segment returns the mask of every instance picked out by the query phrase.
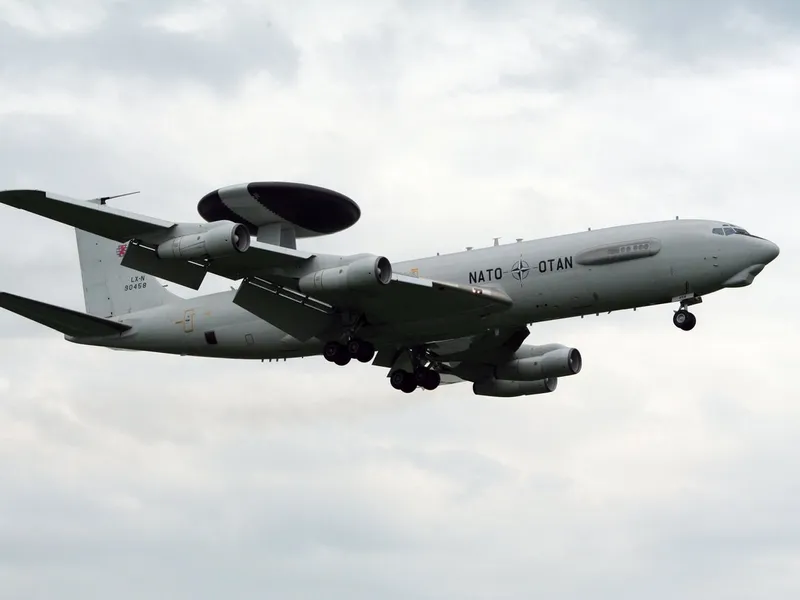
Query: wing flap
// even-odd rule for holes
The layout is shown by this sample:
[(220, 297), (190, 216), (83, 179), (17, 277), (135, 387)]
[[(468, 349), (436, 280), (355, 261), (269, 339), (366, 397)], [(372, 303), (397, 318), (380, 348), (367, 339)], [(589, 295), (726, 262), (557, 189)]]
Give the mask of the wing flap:
[(336, 323), (332, 306), (260, 278), (248, 278), (240, 286), (234, 298), (234, 303), (280, 329), (301, 342), (322, 334), (333, 327)]
[(0, 190), (0, 203), (36, 214), (106, 238), (123, 242), (145, 235), (160, 232), (173, 227), (174, 223), (125, 211), (112, 207), (89, 201), (81, 201), (39, 190)]
[(375, 294), (359, 298), (359, 307), (365, 311), (371, 323), (377, 324), (427, 321), (452, 317), (460, 319), (473, 317), (478, 318), (506, 310), (512, 306), (513, 301), (502, 289), (465, 285), (395, 274), (389, 284), (378, 289)]
[(92, 337), (114, 335), (118, 335), (130, 329), (129, 325), (31, 299), (5, 292), (0, 292), (0, 306), (10, 311), (72, 337)]

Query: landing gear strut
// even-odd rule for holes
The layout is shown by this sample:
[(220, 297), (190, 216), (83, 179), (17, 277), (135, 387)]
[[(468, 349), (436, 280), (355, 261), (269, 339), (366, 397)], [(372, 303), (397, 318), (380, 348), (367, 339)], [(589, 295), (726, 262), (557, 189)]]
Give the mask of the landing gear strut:
[(698, 297), (693, 296), (691, 297), (681, 299), (680, 308), (675, 313), (673, 317), (673, 324), (680, 329), (684, 331), (689, 331), (695, 327), (696, 323), (696, 318), (693, 313), (689, 312), (688, 307), (702, 302), (702, 298), (698, 296)]

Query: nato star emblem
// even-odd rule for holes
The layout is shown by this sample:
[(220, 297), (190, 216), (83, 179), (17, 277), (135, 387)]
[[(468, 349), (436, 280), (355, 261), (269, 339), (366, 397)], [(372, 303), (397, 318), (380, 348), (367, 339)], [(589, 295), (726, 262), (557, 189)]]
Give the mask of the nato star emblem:
[(530, 269), (529, 265), (525, 260), (520, 259), (519, 261), (515, 262), (511, 270), (512, 277), (518, 281), (522, 282), (522, 280), (526, 279), (529, 273)]

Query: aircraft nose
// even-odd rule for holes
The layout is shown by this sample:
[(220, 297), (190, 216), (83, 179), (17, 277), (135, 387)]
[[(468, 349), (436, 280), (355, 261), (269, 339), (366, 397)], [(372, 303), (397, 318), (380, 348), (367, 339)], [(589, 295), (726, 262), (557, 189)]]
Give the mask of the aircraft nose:
[(763, 251), (764, 259), (764, 263), (766, 264), (771, 262), (777, 258), (780, 252), (779, 247), (774, 243), (768, 240), (764, 240), (764, 247)]

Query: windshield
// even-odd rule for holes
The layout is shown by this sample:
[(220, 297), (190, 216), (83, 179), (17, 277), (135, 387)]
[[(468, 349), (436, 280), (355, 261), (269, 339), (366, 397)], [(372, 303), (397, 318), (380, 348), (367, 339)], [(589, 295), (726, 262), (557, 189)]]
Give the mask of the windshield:
[(743, 235), (753, 237), (748, 231), (743, 228), (734, 225), (728, 224), (723, 224), (721, 227), (713, 228), (712, 231), (713, 234), (726, 236), (733, 235)]

